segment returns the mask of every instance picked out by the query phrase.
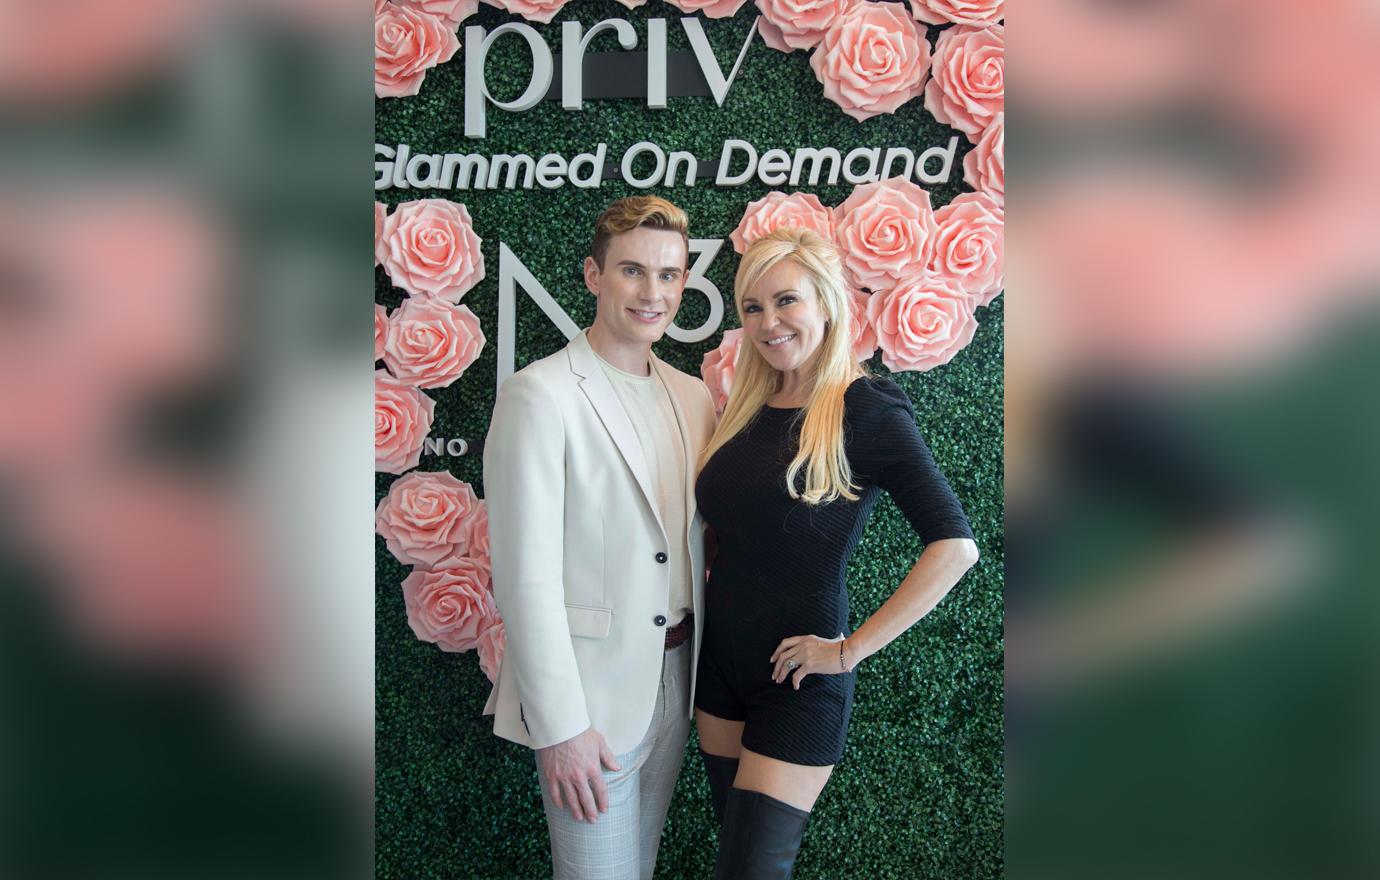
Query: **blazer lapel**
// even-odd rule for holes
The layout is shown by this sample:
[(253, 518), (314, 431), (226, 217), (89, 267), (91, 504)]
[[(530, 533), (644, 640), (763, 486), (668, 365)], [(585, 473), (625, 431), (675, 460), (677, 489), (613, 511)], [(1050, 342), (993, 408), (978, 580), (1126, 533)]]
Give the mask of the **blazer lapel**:
[(652, 484), (647, 462), (634, 428), (628, 416), (588, 342), (585, 332), (581, 332), (571, 342), (568, 347), (572, 370), (581, 377), (580, 386), (636, 481), (656, 521), (664, 534), (665, 530), (655, 502), (655, 489)]

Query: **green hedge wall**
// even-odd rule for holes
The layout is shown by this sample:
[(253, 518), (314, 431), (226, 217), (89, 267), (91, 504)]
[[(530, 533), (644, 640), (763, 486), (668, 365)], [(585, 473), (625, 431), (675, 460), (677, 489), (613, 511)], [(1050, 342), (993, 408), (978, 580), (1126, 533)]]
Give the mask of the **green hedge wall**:
[[(949, 366), (894, 377), (914, 400), (921, 431), (966, 507), (983, 557), (934, 612), (859, 669), (854, 715), (845, 756), (817, 804), (797, 865), (798, 878), (992, 878), (1002, 874), (1002, 302), (978, 312), (981, 325), (975, 340)], [(406, 621), (399, 585), (408, 572), (376, 538), (376, 875), (385, 878), (524, 878), (550, 876), (550, 857), (531, 752), (492, 735), (491, 720), (479, 714), (491, 688), (472, 653), (450, 655), (416, 639)], [(823, 98), (803, 52), (782, 55), (755, 40), (722, 109), (709, 98), (671, 98), (668, 111), (650, 111), (636, 100), (588, 101), (583, 112), (563, 111), (555, 101), (518, 115), (490, 108), (486, 139), (467, 141), (462, 132), (462, 55), (430, 72), (419, 96), (377, 101), (376, 142), (410, 144), (414, 152), (579, 153), (607, 141), (611, 164), (640, 139), (715, 159), (725, 138), (743, 138), (758, 148), (908, 146), (918, 152), (953, 135), (913, 100), (896, 114), (857, 123)], [(505, 242), (582, 327), (593, 319), (594, 302), (579, 278), (593, 220), (610, 200), (638, 192), (615, 178), (594, 189), (451, 191), (385, 189), (375, 197), (391, 205), (418, 197), (448, 198), (468, 205), (483, 246), (488, 276), (462, 300), (480, 318), (489, 341), (478, 361), (453, 386), (428, 393), (438, 402), (431, 437), (482, 439), (493, 407), (496, 365), (498, 244)], [(923, 548), (890, 499), (882, 499), (848, 572), (854, 627), (892, 592)], [(717, 839), (693, 733), (663, 839), (657, 877), (710, 877)], [(728, 237), (747, 203), (770, 191), (759, 183), (721, 189), (702, 179), (696, 186), (654, 190), (687, 209), (695, 237)], [(558, 52), (560, 21), (576, 16), (588, 26), (607, 18), (629, 18), (643, 39), (647, 17), (668, 17), (671, 50), (688, 48), (676, 8), (656, 2), (632, 11), (607, 0), (580, 0), (539, 30)], [(517, 367), (553, 352), (566, 340), (522, 293), (518, 294)], [(487, 76), (493, 93), (506, 100), (524, 89), (530, 70), (520, 39), (506, 36), (490, 52)], [(730, 67), (757, 11), (750, 4), (731, 20), (703, 22), (725, 71)], [(656, 352), (673, 366), (697, 375), (701, 356), (720, 342), (718, 334), (693, 346), (664, 339)], [(730, 298), (737, 257), (728, 241), (707, 274), (727, 300), (724, 330), (737, 325)], [(423, 456), (422, 470), (449, 470), (483, 494), (481, 460), (471, 455), (455, 458)], [(930, 188), (936, 207), (963, 190), (961, 159), (969, 144), (962, 137), (951, 183)], [(708, 315), (704, 297), (688, 292), (677, 324), (693, 328)], [(483, 4), (466, 22), (491, 29), (511, 17)], [(395, 308), (404, 296), (377, 270), (376, 301)], [(836, 207), (852, 189), (842, 184), (805, 188)], [(612, 34), (595, 39), (590, 52), (616, 50)], [(377, 474), (376, 493), (382, 499), (395, 476)]]

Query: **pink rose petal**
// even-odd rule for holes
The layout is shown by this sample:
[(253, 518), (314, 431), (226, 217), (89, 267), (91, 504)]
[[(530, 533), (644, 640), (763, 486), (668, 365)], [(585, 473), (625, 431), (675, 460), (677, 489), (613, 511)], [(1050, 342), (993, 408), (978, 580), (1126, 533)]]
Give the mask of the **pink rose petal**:
[(978, 29), (961, 26), (946, 30), (938, 37), (933, 58), (932, 77), (925, 90), (925, 107), (938, 121), (963, 131), (974, 143), (1004, 108), (1004, 26), (999, 24)]
[(738, 254), (744, 254), (751, 243), (780, 228), (787, 227), (811, 229), (830, 241), (834, 239), (834, 218), (832, 212), (820, 202), (816, 195), (798, 192), (789, 194), (773, 191), (766, 196), (749, 204), (739, 224), (729, 235)]
[(385, 219), (378, 256), (394, 284), (416, 297), (433, 297), (454, 303), (486, 275), (480, 237), (475, 233), (469, 213), (464, 205), (441, 199), (422, 199), (401, 204)]
[(722, 414), (731, 390), (742, 339), (743, 330), (739, 327), (725, 332), (719, 347), (705, 354), (701, 366), (701, 374), (704, 381), (709, 388), (714, 401), (716, 412)]
[[(469, 555), (474, 541), (474, 521), (482, 516), (487, 520), (482, 503), (475, 495), (470, 485), (445, 472), (412, 471), (394, 482), (376, 509), (376, 532), (384, 538), (389, 550), (401, 563), (431, 568), (447, 566), (450, 562)], [(487, 561), (481, 567), (488, 571)]]
[(977, 325), (971, 297), (948, 286), (940, 279), (926, 277), (891, 291), (874, 293), (868, 301), (868, 314), (876, 333), (884, 365), (891, 371), (924, 371), (947, 363), (973, 339)]
[(375, 433), (376, 471), (400, 474), (418, 465), (423, 445), (432, 423), (435, 403), (418, 389), (399, 381), (383, 370), (375, 370)]
[(923, 274), (931, 257), (936, 226), (928, 192), (904, 178), (897, 177), (858, 186), (844, 203), (836, 209), (836, 238), (846, 270), (853, 284), (875, 290), (893, 288)]
[(442, 650), (453, 652), (469, 651), (477, 646), (480, 635), (499, 619), (490, 590), (488, 573), (469, 560), (461, 559), (446, 568), (431, 570), (417, 568), (401, 584), (409, 624), (419, 639), (437, 644)]
[(422, 388), (446, 387), (455, 381), (477, 358), (486, 342), (478, 319), (466, 306), (454, 306), (440, 300), (409, 299), (389, 318), (382, 358), (389, 370), (401, 381)]

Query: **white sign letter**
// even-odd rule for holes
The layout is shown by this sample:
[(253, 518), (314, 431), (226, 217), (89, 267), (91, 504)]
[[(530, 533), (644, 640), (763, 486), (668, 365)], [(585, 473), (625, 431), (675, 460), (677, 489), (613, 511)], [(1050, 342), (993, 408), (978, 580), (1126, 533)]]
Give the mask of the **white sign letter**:
[(637, 46), (638, 38), (630, 22), (622, 19), (610, 19), (598, 23), (581, 37), (581, 24), (577, 21), (566, 21), (562, 23), (562, 108), (569, 110), (582, 110), (582, 65), (584, 54), (591, 39), (603, 30), (615, 29), (622, 49), (631, 50)]
[[(391, 184), (393, 172), (393, 161), (387, 161), (375, 161), (374, 166), (377, 175), (374, 186), (375, 190), (387, 189)], [(396, 151), (389, 147), (375, 143), (375, 155), (390, 160), (396, 158)]]
[[(747, 142), (739, 139), (730, 139), (725, 141), (715, 185), (724, 186), (737, 186), (746, 183), (753, 175), (757, 161), (757, 154), (755, 148)], [(731, 165), (733, 150), (740, 149), (746, 152), (748, 156), (747, 166), (741, 174), (736, 176), (730, 176), (728, 172)]]
[[(666, 169), (667, 159), (665, 154), (660, 147), (645, 140), (634, 145), (625, 153), (621, 165), (621, 170), (624, 181), (633, 187), (639, 189), (646, 189), (658, 184)], [(637, 156), (644, 152), (651, 152), (656, 161), (655, 170), (646, 179), (636, 179), (633, 174), (633, 164)]]
[[(484, 138), (486, 129), (486, 117), (485, 100), (499, 108), (510, 111), (522, 111), (532, 108), (543, 98), (550, 86), (553, 74), (553, 61), (550, 49), (538, 33), (526, 23), (512, 22), (500, 26), (486, 36), (482, 26), (465, 27), (465, 66), (464, 101), (465, 135), (471, 138)], [(533, 71), (528, 87), (521, 96), (511, 102), (500, 102), (495, 99), (485, 83), (484, 65), (487, 52), (494, 41), (505, 33), (517, 33), (524, 37), (530, 47), (533, 63)]]
[[(958, 141), (957, 136), (953, 136), (946, 147), (934, 146), (924, 151), (918, 158), (915, 169), (917, 178), (922, 182), (931, 184), (944, 183), (948, 181), (955, 158)], [(930, 174), (927, 170), (928, 159), (937, 157), (943, 160), (940, 170), (934, 174)]]
[(722, 322), (724, 311), (723, 298), (717, 286), (704, 275), (722, 247), (725, 239), (690, 239), (689, 244), (690, 254), (699, 254), (691, 266), (686, 285), (686, 290), (697, 290), (703, 293), (709, 301), (710, 313), (704, 324), (692, 330), (685, 330), (672, 323), (667, 329), (667, 335), (678, 342), (689, 343), (701, 341), (713, 335)]
[(755, 18), (737, 59), (727, 78), (724, 77), (698, 18), (682, 18), (681, 22), (689, 40), (694, 53), (718, 106), (722, 106), (727, 94), (757, 31), (759, 19)]
[(515, 355), (516, 286), (520, 286), (569, 340), (579, 333), (579, 328), (542, 285), (504, 243), (500, 242), (499, 286), (498, 357), (496, 391), (514, 371)]

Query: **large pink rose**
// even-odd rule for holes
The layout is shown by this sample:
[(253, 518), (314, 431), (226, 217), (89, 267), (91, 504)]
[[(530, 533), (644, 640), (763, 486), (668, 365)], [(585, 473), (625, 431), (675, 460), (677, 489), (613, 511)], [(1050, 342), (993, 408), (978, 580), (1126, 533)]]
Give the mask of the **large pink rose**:
[(885, 366), (892, 371), (924, 371), (946, 363), (971, 342), (977, 326), (972, 298), (935, 278), (927, 276), (917, 281), (890, 291), (873, 294), (868, 303), (868, 313), (876, 333)]
[(395, 482), (376, 508), (376, 532), (384, 538), (389, 550), (400, 562), (432, 568), (448, 566), (451, 561), (468, 556), (473, 535), (473, 521), (483, 508), (469, 484), (460, 481), (449, 473), (412, 471)]
[(845, 113), (860, 121), (882, 113), (891, 113), (922, 92), (931, 61), (930, 45), (900, 3), (863, 1), (837, 17), (810, 58), (811, 67), (822, 84), (825, 96), (839, 105)]
[(854, 284), (874, 290), (894, 288), (923, 273), (931, 257), (936, 226), (929, 193), (904, 177), (897, 177), (857, 186), (847, 200), (836, 209), (837, 241), (845, 267)]
[(383, 225), (387, 212), (386, 206), (382, 202), (375, 201), (374, 206), (374, 242), (376, 262), (375, 263), (376, 267), (380, 264), (379, 251), (379, 246)]
[(733, 16), (744, 4), (747, 0), (666, 0), (673, 6), (689, 14), (702, 13), (708, 18), (724, 18)]
[(851, 344), (854, 357), (859, 361), (869, 360), (876, 352), (878, 345), (876, 333), (872, 326), (867, 310), (869, 295), (859, 289), (849, 289)]
[(929, 265), (930, 271), (960, 290), (974, 297), (977, 307), (989, 304), (1002, 290), (1004, 269), (1004, 213), (1002, 207), (992, 196), (982, 193), (963, 193), (934, 213), (938, 228), (933, 255)]
[(975, 143), (998, 113), (1004, 110), (1004, 26), (994, 25), (987, 28), (977, 29), (960, 26), (943, 31), (937, 39), (933, 62), (933, 76), (925, 90), (925, 107), (939, 121), (962, 131)]
[(910, 0), (914, 19), (933, 25), (942, 25), (947, 23), (983, 27), (999, 22), (1004, 16), (1004, 0)]
[(501, 620), (483, 631), (479, 636), (476, 647), (481, 670), (492, 683), (496, 684), (498, 674), (506, 648), (506, 630)]
[(382, 358), (388, 325), (388, 319), (386, 310), (384, 306), (376, 304), (374, 314), (374, 353), (376, 362)]
[(454, 26), (476, 12), (478, 7), (478, 0), (392, 0), (395, 4), (407, 7), (433, 15)]
[(1004, 113), (998, 113), (976, 144), (964, 157), (964, 181), (975, 189), (990, 194), (1000, 203), (1004, 203)]
[(466, 554), (468, 558), (487, 571), (492, 571), (492, 566), (489, 533), (489, 520), (487, 512), (487, 504), (480, 500), (478, 508), (469, 520), (468, 548)]
[(758, 23), (759, 32), (767, 46), (784, 52), (812, 48), (822, 40), (825, 32), (835, 19), (857, 4), (861, 0), (755, 0), (761, 14)]
[(443, 651), (462, 652), (475, 648), (481, 634), (499, 619), (490, 590), (488, 574), (468, 559), (460, 559), (445, 568), (430, 570), (416, 568), (401, 584), (409, 624), (419, 639), (437, 644)]
[(399, 381), (383, 370), (375, 370), (375, 432), (376, 470), (396, 474), (400, 474), (418, 465), (423, 445), (432, 423), (435, 403), (418, 389)]
[(719, 347), (705, 354), (701, 366), (701, 374), (704, 381), (709, 388), (714, 402), (716, 412), (723, 413), (733, 383), (743, 332), (740, 327), (725, 332)]
[(480, 237), (474, 232), (469, 213), (464, 205), (441, 199), (421, 199), (400, 204), (385, 220), (378, 256), (394, 284), (414, 296), (434, 297), (454, 303), (459, 301), (470, 288), (484, 277), (485, 271)]
[(451, 59), (461, 46), (452, 25), (430, 14), (389, 3), (375, 18), (375, 94), (381, 98), (415, 95), (419, 91), (428, 69)]
[(737, 228), (729, 234), (736, 251), (742, 255), (752, 242), (780, 228), (791, 227), (810, 229), (817, 232), (827, 240), (834, 240), (834, 219), (832, 213), (815, 195), (797, 192), (789, 194), (774, 191), (748, 205)]
[(385, 364), (397, 379), (421, 388), (447, 387), (463, 374), (478, 356), (485, 342), (478, 318), (466, 306), (455, 306), (440, 300), (413, 300), (409, 299), (390, 317), (382, 358)]
[(556, 13), (566, 4), (567, 0), (485, 0), (492, 5), (529, 20), (544, 23), (549, 23)]

